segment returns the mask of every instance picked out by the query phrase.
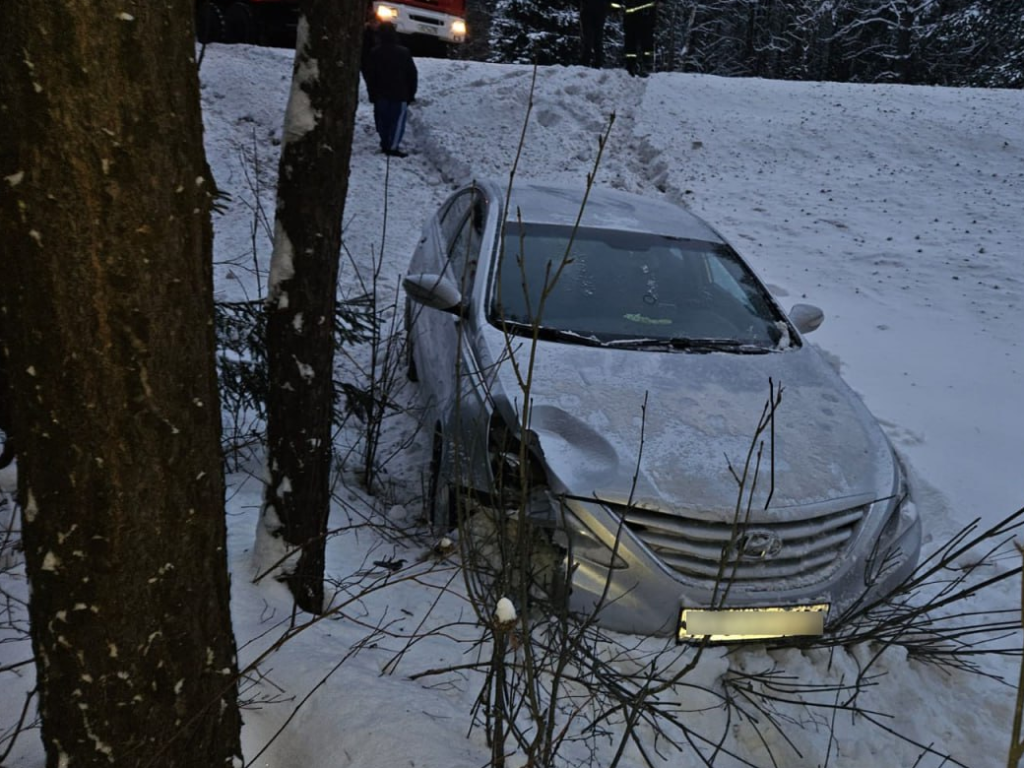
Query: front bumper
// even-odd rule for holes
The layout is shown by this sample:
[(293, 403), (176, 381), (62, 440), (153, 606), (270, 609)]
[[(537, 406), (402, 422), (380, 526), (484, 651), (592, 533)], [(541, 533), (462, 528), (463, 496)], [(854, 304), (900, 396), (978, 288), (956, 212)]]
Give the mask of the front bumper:
[[(631, 633), (679, 636), (682, 613), (689, 609), (782, 609), (827, 606), (827, 611), (821, 618), (825, 628), (834, 628), (862, 609), (887, 596), (915, 570), (921, 543), (921, 522), (911, 502), (876, 501), (852, 541), (836, 561), (818, 570), (818, 578), (770, 581), (733, 581), (726, 575), (718, 579), (692, 579), (672, 569), (609, 507), (596, 501), (571, 498), (551, 501), (566, 543), (564, 566), (571, 575), (569, 605), (573, 612), (595, 616), (598, 623), (608, 629)], [(595, 540), (603, 542), (607, 554), (593, 557)], [(721, 572), (729, 573), (728, 562)]]
[(395, 3), (379, 2), (375, 4), (375, 12), (379, 20), (391, 22), (400, 35), (421, 35), (432, 38), (436, 38), (444, 43), (457, 44), (465, 42), (466, 28), (464, 20), (445, 13)]

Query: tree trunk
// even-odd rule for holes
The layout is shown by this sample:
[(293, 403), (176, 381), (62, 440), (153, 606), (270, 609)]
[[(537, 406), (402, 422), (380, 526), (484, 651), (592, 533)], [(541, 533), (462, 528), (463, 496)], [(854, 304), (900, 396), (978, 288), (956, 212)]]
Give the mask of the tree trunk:
[(347, 0), (303, 0), (291, 94), (287, 108), (279, 174), (274, 247), (268, 289), (267, 357), (271, 384), (267, 404), (269, 473), (261, 519), (261, 552), (269, 565), (280, 560), (271, 554), (282, 550), (266, 544), (267, 536), (299, 550), (297, 561), (284, 564), (280, 570), (301, 610), (317, 613), (323, 611), (325, 539), (329, 509), (333, 398), (334, 324), (342, 216), (347, 190), (355, 111), (358, 100), (358, 69), (366, 4)]
[(150, 2), (35, 0), (6, 15), (0, 30), (0, 274), (0, 309), (5, 315), (5, 348), (12, 390), (26, 569), (31, 587), (30, 615), (44, 743), (48, 768), (109, 765), (187, 768), (230, 765), (240, 754), (235, 651), (231, 622), (212, 314), (210, 201), (213, 189), (205, 160), (192, 28), (193, 0)]

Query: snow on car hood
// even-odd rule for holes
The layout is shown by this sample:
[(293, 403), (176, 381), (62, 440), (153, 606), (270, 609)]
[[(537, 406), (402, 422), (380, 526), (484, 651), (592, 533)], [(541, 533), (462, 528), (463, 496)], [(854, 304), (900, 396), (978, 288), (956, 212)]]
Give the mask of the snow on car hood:
[[(736, 509), (739, 487), (729, 465), (740, 476), (759, 420), (770, 394), (769, 381), (784, 389), (774, 424), (774, 480), (772, 484), (771, 433), (763, 434), (764, 450), (751, 509), (763, 509), (769, 494), (774, 516), (789, 508), (798, 517), (802, 507), (849, 498), (852, 506), (891, 494), (896, 470), (890, 446), (866, 407), (813, 348), (807, 346), (763, 354), (704, 353), (614, 349), (547, 342), (537, 343), (529, 428), (536, 434), (556, 492), (623, 502), (630, 498), (639, 505), (730, 519)], [(492, 392), (499, 407), (519, 415), (524, 398), (509, 361), (490, 368), (490, 364), (504, 356), (506, 342), (501, 332), (489, 326), (480, 333), (477, 346), (484, 367), (493, 371)], [(527, 362), (529, 339), (512, 338), (520, 363)]]

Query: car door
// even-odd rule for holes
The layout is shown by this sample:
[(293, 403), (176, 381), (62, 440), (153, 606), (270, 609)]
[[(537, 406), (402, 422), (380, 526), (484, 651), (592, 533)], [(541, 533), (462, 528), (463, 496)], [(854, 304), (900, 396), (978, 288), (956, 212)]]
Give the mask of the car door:
[[(472, 280), (480, 248), (481, 229), (475, 221), (474, 207), (479, 198), (477, 190), (470, 188), (453, 195), (428, 227), (410, 266), (410, 272), (436, 274), (455, 283), (463, 294), (463, 303), (469, 306)], [(413, 341), (419, 376), (428, 418), (435, 422), (450, 420), (457, 398), (460, 363), (459, 352), (464, 322), (453, 313), (413, 305), (408, 308), (412, 318)]]
[(476, 305), (485, 300), (477, 282), (478, 264), (484, 255), (485, 229), (487, 218), (487, 198), (478, 190), (473, 190), (466, 216), (451, 240), (448, 255), (450, 273), (464, 297), (465, 317), (456, 321), (442, 351), (445, 367), (454, 372), (451, 389), (446, 392), (450, 404), (443, 417), (449, 457), (452, 461), (448, 474), (458, 485), (475, 486), (474, 477), (479, 477), (481, 468), (487, 466), (486, 436), (489, 412), (489, 398), (476, 347), (482, 308)]

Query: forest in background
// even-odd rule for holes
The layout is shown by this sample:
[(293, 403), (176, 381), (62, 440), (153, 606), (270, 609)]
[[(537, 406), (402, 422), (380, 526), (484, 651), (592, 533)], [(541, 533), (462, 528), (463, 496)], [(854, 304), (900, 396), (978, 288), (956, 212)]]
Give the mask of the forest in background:
[[(1024, 4), (1019, 0), (659, 0), (655, 69), (729, 76), (795, 80), (1024, 88)], [(478, 61), (575, 65), (578, 61), (578, 0), (469, 0), (467, 13), (471, 36), (463, 55)], [(606, 65), (615, 66), (620, 60), (622, 41), (622, 13), (612, 10), (606, 26)]]

